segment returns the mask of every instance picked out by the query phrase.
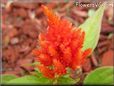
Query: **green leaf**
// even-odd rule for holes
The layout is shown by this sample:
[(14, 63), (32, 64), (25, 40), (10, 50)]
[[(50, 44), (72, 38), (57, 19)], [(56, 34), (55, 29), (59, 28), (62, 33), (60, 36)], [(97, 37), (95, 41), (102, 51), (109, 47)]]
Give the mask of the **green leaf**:
[(26, 84), (24, 85), (28, 84), (33, 85), (33, 84), (42, 85), (52, 84), (52, 80), (49, 79), (44, 77), (39, 77), (31, 75), (27, 75), (29, 76), (25, 76), (20, 78), (14, 79), (8, 82), (7, 84)]
[(97, 85), (102, 84), (106, 84), (104, 85), (108, 84), (107, 85), (111, 84), (109, 85), (113, 84), (114, 86), (114, 80), (113, 82), (114, 75), (114, 71), (113, 73), (114, 68), (109, 66), (110, 67), (102, 67), (98, 68), (87, 75), (84, 81), (84, 84), (95, 84)]
[(99, 9), (95, 12), (93, 16), (91, 16), (81, 25), (78, 27), (85, 31), (85, 39), (83, 47), (83, 50), (85, 50), (89, 48), (93, 48), (91, 49), (94, 50), (98, 42), (101, 28), (101, 24), (103, 15), (105, 8), (105, 4), (107, 3), (105, 3), (101, 5)]
[(0, 80), (2, 84), (4, 84), (9, 81), (13, 79), (18, 78), (14, 75), (6, 74), (3, 75), (2, 74), (0, 79), (2, 80)]
[(40, 77), (44, 77), (42, 73), (40, 72), (38, 68), (34, 68), (36, 76)]
[(62, 85), (71, 85), (75, 84), (80, 80), (78, 79), (75, 80), (71, 78), (67, 75), (61, 77), (57, 80), (57, 84)]
[(89, 17), (94, 15), (95, 11), (94, 9), (90, 9), (88, 12), (88, 15)]

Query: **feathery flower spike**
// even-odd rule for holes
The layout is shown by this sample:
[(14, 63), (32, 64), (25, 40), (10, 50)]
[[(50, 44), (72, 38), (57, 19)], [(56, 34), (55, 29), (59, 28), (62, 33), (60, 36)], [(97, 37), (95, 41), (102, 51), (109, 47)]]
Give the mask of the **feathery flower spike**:
[(40, 33), (39, 38), (39, 42), (40, 48), (36, 50), (34, 50), (34, 56), (35, 54), (38, 62), (39, 60), (40, 64), (39, 63), (38, 67), (45, 77), (50, 78), (54, 78), (57, 76), (55, 75), (62, 76), (64, 74), (66, 74), (66, 68), (72, 68), (70, 69), (75, 70), (82, 65), (82, 64), (86, 59), (87, 56), (90, 55), (91, 51), (91, 49), (88, 49), (84, 51), (82, 50), (85, 34), (86, 33), (79, 28), (77, 28), (74, 30), (71, 23), (68, 21), (64, 19), (61, 19), (52, 12), (52, 10), (48, 9), (49, 8), (43, 5), (42, 6), (45, 16), (46, 14), (48, 21), (48, 26), (47, 33), (44, 34)]

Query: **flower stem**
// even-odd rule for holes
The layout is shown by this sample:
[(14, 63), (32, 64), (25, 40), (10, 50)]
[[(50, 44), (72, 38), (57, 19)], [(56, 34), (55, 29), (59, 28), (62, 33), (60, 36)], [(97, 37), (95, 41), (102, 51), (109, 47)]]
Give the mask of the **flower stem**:
[(53, 85), (57, 85), (58, 81), (59, 80), (55, 79), (54, 78)]
[(53, 80), (53, 85), (57, 85), (59, 76), (55, 76), (57, 77)]

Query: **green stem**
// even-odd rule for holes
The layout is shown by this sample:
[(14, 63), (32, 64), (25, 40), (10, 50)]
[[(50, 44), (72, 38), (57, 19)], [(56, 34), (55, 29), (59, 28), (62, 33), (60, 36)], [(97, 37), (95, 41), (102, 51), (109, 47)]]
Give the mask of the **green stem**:
[(57, 85), (58, 81), (59, 80), (55, 79), (54, 78), (53, 85)]
[(53, 85), (57, 85), (58, 84), (58, 80), (59, 76), (55, 76), (57, 77), (53, 80)]

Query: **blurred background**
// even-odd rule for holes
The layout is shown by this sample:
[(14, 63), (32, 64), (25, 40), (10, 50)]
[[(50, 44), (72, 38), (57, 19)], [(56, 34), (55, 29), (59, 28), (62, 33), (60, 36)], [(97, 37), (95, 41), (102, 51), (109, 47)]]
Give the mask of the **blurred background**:
[[(30, 74), (34, 69), (33, 68), (30, 64), (34, 62), (34, 57), (31, 52), (38, 44), (37, 42), (39, 33), (42, 32), (46, 31), (47, 25), (47, 21), (42, 11), (41, 5), (43, 4), (51, 8), (56, 14), (57, 15), (70, 21), (73, 25), (77, 27), (85, 21), (89, 16), (93, 16), (96, 10), (102, 2), (99, 1), (103, 1), (105, 0), (100, 0), (96, 2), (94, 2), (91, 0), (84, 1), (80, 0), (75, 1), (71, 0), (71, 1), (66, 0), (62, 2), (57, 1), (57, 0), (52, 2), (42, 1), (38, 1), (30, 0), (29, 2), (26, 0), (1, 0), (1, 9), (2, 13), (1, 18), (2, 43), (2, 50), (0, 55), (2, 55), (2, 59), (0, 56), (0, 58), (2, 61), (2, 69), (1, 73), (4, 74), (14, 74), (18, 76), (22, 76), (26, 74)], [(88, 58), (86, 63), (82, 66), (82, 73), (80, 76), (83, 80), (83, 77), (91, 71), (98, 67), (103, 66), (111, 66), (113, 65), (114, 57), (113, 53), (114, 51), (114, 44), (113, 46), (114, 40), (114, 33), (113, 35), (114, 30), (114, 26), (113, 7), (113, 2), (109, 1), (105, 10), (102, 22), (100, 37), (98, 44), (95, 50), (90, 57), (92, 58)], [(89, 4), (91, 5), (86, 5)]]

